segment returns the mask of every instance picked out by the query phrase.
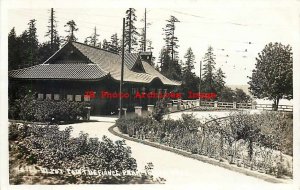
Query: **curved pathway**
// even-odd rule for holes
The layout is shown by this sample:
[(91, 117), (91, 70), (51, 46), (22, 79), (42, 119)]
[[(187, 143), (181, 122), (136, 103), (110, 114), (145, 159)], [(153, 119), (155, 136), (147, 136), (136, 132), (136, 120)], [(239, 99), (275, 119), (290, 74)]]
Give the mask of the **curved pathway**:
[[(220, 189), (226, 188), (243, 189), (267, 189), (277, 189), (278, 185), (264, 181), (260, 179), (248, 176), (222, 168), (205, 163), (189, 158), (177, 154), (152, 147), (131, 141), (126, 141), (126, 144), (132, 148), (132, 155), (137, 161), (139, 171), (143, 171), (144, 166), (149, 162), (154, 163), (154, 169), (152, 174), (156, 177), (162, 177), (166, 179), (166, 184), (175, 185), (192, 185), (201, 184), (201, 187), (209, 186), (224, 187)], [(72, 136), (78, 136), (79, 132), (82, 131), (89, 134), (90, 137), (96, 137), (101, 138), (105, 135), (113, 140), (120, 140), (121, 138), (113, 135), (107, 129), (113, 125), (116, 118), (98, 117), (91, 117), (99, 122), (91, 122), (72, 124), (73, 127)], [(229, 114), (229, 112), (199, 112), (203, 118), (209, 118), (208, 115), (217, 116), (225, 116)], [(170, 115), (171, 118), (176, 118), (182, 113), (175, 113)], [(291, 185), (280, 185), (280, 189), (287, 187), (291, 188)], [(71, 125), (62, 125), (61, 129)]]

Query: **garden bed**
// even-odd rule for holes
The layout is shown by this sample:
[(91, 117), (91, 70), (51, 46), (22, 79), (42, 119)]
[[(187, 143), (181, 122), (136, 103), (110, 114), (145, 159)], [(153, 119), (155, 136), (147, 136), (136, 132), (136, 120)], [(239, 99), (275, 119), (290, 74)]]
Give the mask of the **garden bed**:
[[(165, 120), (158, 122), (151, 118), (140, 118), (122, 119), (116, 122), (116, 126), (120, 129), (121, 135), (127, 134), (123, 138), (127, 137), (133, 140), (147, 144), (166, 148), (170, 151), (178, 151), (190, 157), (195, 157), (203, 161), (208, 160), (202, 158), (207, 158), (214, 160), (216, 164), (226, 168), (238, 168), (237, 171), (241, 171), (246, 170), (245, 174), (250, 175), (248, 171), (254, 175), (265, 176), (269, 176), (274, 181), (281, 182), (290, 181), (281, 179), (292, 179), (292, 157), (282, 153), (292, 154), (292, 128), (290, 120), (286, 116), (274, 117), (273, 113), (267, 113), (261, 115), (255, 114), (253, 115), (238, 113), (230, 117), (214, 120), (205, 124), (201, 123), (190, 115), (183, 115), (182, 120)], [(265, 125), (272, 120), (273, 126), (262, 126), (261, 124)]]

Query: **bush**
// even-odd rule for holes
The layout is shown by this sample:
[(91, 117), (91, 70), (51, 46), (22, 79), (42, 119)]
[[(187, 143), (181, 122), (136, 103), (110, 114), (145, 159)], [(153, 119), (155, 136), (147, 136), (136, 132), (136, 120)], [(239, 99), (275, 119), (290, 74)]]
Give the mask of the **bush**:
[(167, 119), (160, 122), (153, 119), (140, 117), (118, 120), (117, 125), (122, 133), (126, 133), (133, 137), (141, 139), (146, 139), (172, 147), (182, 149), (190, 152), (193, 154), (201, 154), (222, 161), (227, 160), (229, 164), (234, 164), (255, 170), (264, 171), (265, 173), (280, 177), (284, 175), (288, 176), (292, 176), (292, 159), (286, 155), (282, 155), (282, 152), (288, 154), (292, 155), (292, 121), (289, 115), (278, 113), (268, 113), (251, 115), (247, 113), (236, 113), (229, 117), (217, 119), (213, 119), (205, 124), (203, 124), (191, 114), (182, 114), (182, 119), (178, 120)]
[(153, 118), (156, 118), (154, 119), (160, 122), (163, 118), (163, 117), (167, 112), (167, 104), (168, 100), (166, 99), (161, 99), (157, 101), (152, 114)]
[(88, 104), (84, 102), (71, 102), (64, 100), (59, 101), (51, 100), (36, 100), (32, 95), (27, 95), (24, 99), (20, 100), (16, 100), (10, 108), (9, 117), (12, 119), (19, 119), (27, 121), (48, 122), (55, 123), (59, 123), (60, 121), (71, 122), (76, 121), (87, 116), (87, 111), (86, 107)]
[[(131, 151), (130, 147), (125, 146), (125, 140), (119, 140), (114, 142), (105, 136), (104, 135), (101, 141), (97, 138), (88, 138), (88, 134), (80, 133), (79, 137), (73, 138), (70, 135), (73, 127), (69, 127), (61, 131), (57, 125), (35, 125), (35, 124), (29, 127), (26, 125), (20, 125), (17, 129), (18, 133), (22, 134), (25, 129), (28, 135), (24, 136), (19, 136), (18, 140), (17, 149), (19, 154), (18, 157), (22, 160), (26, 160), (27, 164), (35, 164), (50, 169), (80, 169), (82, 168), (91, 170), (114, 171), (122, 172), (123, 171), (136, 171), (136, 160), (131, 157)], [(13, 123), (11, 126), (16, 132), (16, 128)]]
[[(34, 125), (21, 124), (17, 125), (12, 123), (9, 127), (10, 145), (9, 153), (10, 157), (10, 184), (17, 184), (26, 183), (33, 184), (84, 184), (111, 184), (144, 183), (164, 183), (165, 179), (161, 178), (154, 179), (151, 173), (153, 167), (153, 163), (148, 163), (145, 167), (145, 173), (141, 172), (137, 173), (137, 166), (136, 161), (131, 155), (131, 148), (126, 145), (124, 140), (119, 140), (114, 142), (105, 136), (100, 140), (97, 138), (89, 138), (87, 134), (81, 132), (79, 136), (74, 138), (70, 136), (73, 127), (68, 127), (64, 130), (59, 130), (57, 125)], [(32, 165), (33, 163), (38, 171), (40, 167), (50, 170), (55, 169), (63, 171), (63, 173), (57, 174), (44, 174), (39, 172), (35, 175), (30, 175), (30, 173), (21, 173), (15, 168), (20, 168), (24, 166)], [(110, 172), (112, 174), (92, 175), (88, 175), (88, 171), (96, 171)], [(81, 174), (72, 174), (68, 173), (68, 169), (81, 171)], [(118, 173), (122, 175), (112, 175)]]

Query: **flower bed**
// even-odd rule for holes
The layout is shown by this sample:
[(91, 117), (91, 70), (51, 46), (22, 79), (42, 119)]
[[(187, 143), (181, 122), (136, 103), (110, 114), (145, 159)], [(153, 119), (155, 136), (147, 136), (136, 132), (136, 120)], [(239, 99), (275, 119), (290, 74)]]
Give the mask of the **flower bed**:
[[(292, 136), (291, 131), (292, 127), (290, 121), (283, 115), (270, 115), (270, 112), (260, 115), (238, 114), (225, 118), (213, 120), (205, 124), (201, 123), (191, 115), (183, 115), (181, 120), (165, 120), (158, 122), (151, 118), (140, 118), (122, 119), (118, 120), (116, 124), (121, 132), (127, 134), (132, 137), (157, 142), (175, 148), (210, 157), (220, 161), (251, 169), (278, 177), (288, 176), (292, 178), (292, 157), (282, 154), (292, 147)], [(291, 143), (286, 143), (288, 141)]]

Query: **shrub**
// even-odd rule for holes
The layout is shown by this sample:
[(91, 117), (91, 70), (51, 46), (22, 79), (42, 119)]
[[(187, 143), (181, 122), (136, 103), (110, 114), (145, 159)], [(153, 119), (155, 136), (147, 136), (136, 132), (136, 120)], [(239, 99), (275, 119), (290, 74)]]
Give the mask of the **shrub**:
[(19, 119), (27, 121), (49, 122), (54, 123), (59, 123), (60, 121), (71, 122), (76, 121), (80, 118), (85, 118), (87, 114), (87, 110), (85, 107), (89, 105), (84, 102), (71, 102), (64, 100), (59, 101), (51, 100), (37, 100), (31, 95), (27, 95), (24, 99), (20, 100), (16, 100), (13, 105), (10, 109), (10, 114), (9, 116), (13, 119)]
[(166, 99), (161, 99), (157, 101), (152, 114), (153, 118), (154, 118), (158, 121), (160, 122), (163, 118), (163, 117), (167, 112), (167, 104), (168, 100)]
[(191, 114), (182, 114), (182, 119), (178, 120), (167, 119), (160, 122), (153, 119), (140, 117), (118, 120), (117, 125), (122, 133), (126, 133), (135, 138), (147, 139), (175, 148), (183, 149), (194, 154), (200, 154), (223, 161), (227, 160), (231, 164), (236, 164), (240, 167), (250, 168), (254, 170), (264, 171), (266, 173), (280, 177), (284, 175), (292, 176), (292, 159), (286, 155), (281, 156), (281, 152), (286, 152), (291, 151), (288, 154), (292, 155), (292, 122), (289, 115), (278, 113), (267, 113), (251, 115), (247, 113), (239, 112), (225, 118), (213, 119), (207, 123), (203, 124)]
[[(131, 151), (130, 147), (127, 147), (124, 140), (119, 140), (114, 142), (105, 136), (104, 135), (101, 141), (97, 138), (88, 138), (87, 134), (81, 132), (79, 137), (73, 138), (69, 135), (72, 130), (72, 126), (60, 131), (57, 125), (35, 125), (35, 124), (25, 129), (28, 130), (27, 135), (20, 138), (17, 147), (19, 154), (19, 159), (26, 160), (27, 164), (35, 164), (50, 169), (81, 169), (81, 168), (93, 170), (112, 171), (116, 171), (121, 172), (126, 170), (129, 171), (136, 171), (136, 160), (131, 157)], [(21, 135), (26, 126), (27, 125), (22, 125), (17, 128), (17, 130)], [(10, 125), (14, 128), (15, 125)]]

